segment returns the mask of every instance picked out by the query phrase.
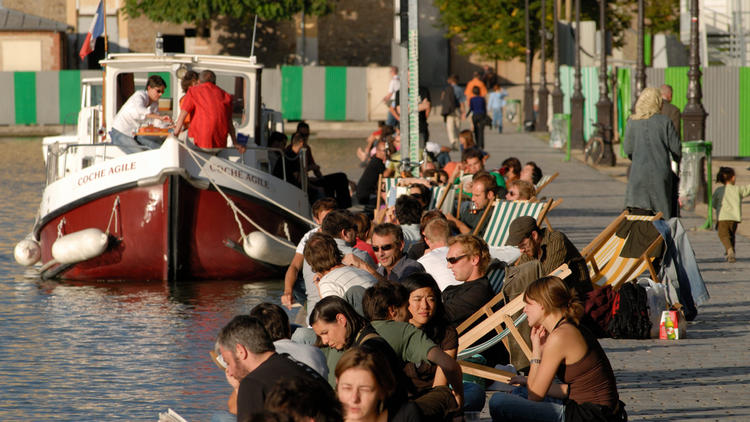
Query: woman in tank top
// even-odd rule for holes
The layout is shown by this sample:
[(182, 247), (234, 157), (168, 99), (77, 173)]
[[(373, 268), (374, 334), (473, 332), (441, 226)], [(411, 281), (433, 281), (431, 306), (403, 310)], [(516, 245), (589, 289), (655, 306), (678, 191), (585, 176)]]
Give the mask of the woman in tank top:
[[(608, 358), (596, 339), (584, 328), (578, 326), (584, 308), (573, 291), (567, 288), (559, 277), (544, 277), (530, 284), (524, 292), (525, 311), (531, 330), (532, 354), (528, 377), (516, 376), (511, 379), (511, 384), (520, 385), (511, 394), (497, 393), (490, 400), (490, 410), (493, 420), (533, 421), (617, 421), (626, 420), (623, 403), (619, 401), (614, 374)], [(562, 383), (554, 382), (555, 374)]]

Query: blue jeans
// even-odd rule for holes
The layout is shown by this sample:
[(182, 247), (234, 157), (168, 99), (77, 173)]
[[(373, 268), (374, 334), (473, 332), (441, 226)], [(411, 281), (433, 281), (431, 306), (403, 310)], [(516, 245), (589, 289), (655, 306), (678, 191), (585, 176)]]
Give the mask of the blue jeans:
[(484, 388), (480, 385), (472, 382), (463, 382), (464, 396), (464, 400), (463, 411), (476, 411), (481, 412), (484, 407), (486, 396)]
[(386, 125), (390, 126), (395, 127), (397, 126), (399, 122), (393, 114), (389, 111), (387, 112)]
[(158, 149), (162, 145), (149, 137), (138, 137), (138, 139), (132, 136), (127, 135), (115, 129), (111, 129), (110, 136), (113, 145), (119, 146), (125, 153), (129, 154), (144, 151), (150, 149)]
[(227, 411), (223, 410), (219, 411), (216, 411), (213, 415), (212, 413), (211, 422), (236, 422), (237, 418), (237, 416), (232, 414)]
[(492, 112), (492, 127), (498, 129), (499, 133), (502, 133), (503, 126), (502, 115), (502, 109), (494, 109), (490, 112)]
[(507, 420), (518, 421), (541, 422), (549, 421), (552, 422), (564, 422), (565, 418), (565, 406), (561, 400), (547, 397), (542, 401), (539, 402), (528, 400), (528, 390), (524, 387), (516, 387), (511, 394), (499, 392), (495, 394), (491, 397), (489, 405), (490, 411), (493, 421), (497, 420), (502, 421)]

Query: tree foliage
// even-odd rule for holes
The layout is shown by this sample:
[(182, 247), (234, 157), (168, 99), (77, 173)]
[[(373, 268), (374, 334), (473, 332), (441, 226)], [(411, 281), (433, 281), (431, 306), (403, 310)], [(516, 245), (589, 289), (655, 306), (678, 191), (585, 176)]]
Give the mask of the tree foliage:
[(303, 11), (309, 15), (321, 16), (332, 12), (337, 0), (276, 0), (272, 1), (264, 0), (125, 0), (124, 11), (130, 17), (137, 17), (143, 15), (155, 22), (190, 23), (204, 23), (212, 20), (219, 16), (224, 16), (234, 18), (244, 22), (248, 21), (256, 16), (263, 20), (276, 21), (291, 19), (294, 15)]
[[(447, 32), (446, 37), (460, 37), (464, 42), (458, 46), (460, 54), (478, 54), (488, 60), (507, 60), (524, 57), (525, 51), (525, 0), (434, 0), (441, 13), (440, 22)], [(612, 35), (614, 47), (622, 47), (625, 29), (630, 26), (632, 0), (608, 0), (606, 23), (606, 28)], [(538, 50), (540, 42), (540, 31), (542, 18), (539, 0), (529, 1), (529, 14), (532, 50)], [(591, 20), (599, 22), (599, 0), (581, 0), (581, 20)], [(552, 33), (553, 11), (553, 0), (547, 0), (545, 21), (548, 32)], [(546, 44), (552, 49), (552, 42)], [(653, 4), (661, 0), (651, 0)]]
[(679, 0), (645, 0), (644, 13), (646, 20), (645, 27), (649, 29), (651, 33), (658, 33), (662, 32), (669, 33), (679, 33), (679, 29), (680, 9)]

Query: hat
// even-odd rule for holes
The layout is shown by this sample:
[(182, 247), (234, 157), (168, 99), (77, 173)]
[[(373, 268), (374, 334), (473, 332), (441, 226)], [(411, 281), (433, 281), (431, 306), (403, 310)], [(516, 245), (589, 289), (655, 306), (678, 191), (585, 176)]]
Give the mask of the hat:
[(511, 224), (509, 228), (509, 235), (506, 244), (512, 246), (517, 246), (526, 238), (530, 236), (531, 232), (539, 230), (535, 219), (529, 216), (523, 216), (515, 219)]

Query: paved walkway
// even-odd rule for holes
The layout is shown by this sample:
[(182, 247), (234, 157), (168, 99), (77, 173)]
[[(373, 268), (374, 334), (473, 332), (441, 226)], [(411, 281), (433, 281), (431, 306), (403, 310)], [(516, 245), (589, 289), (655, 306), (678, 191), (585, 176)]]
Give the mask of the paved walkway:
[[(737, 264), (725, 263), (722, 247), (715, 232), (695, 229), (703, 225), (704, 217), (685, 212), (681, 222), (686, 228), (711, 297), (709, 303), (701, 307), (695, 321), (688, 324), (686, 339), (677, 341), (602, 339), (602, 343), (613, 365), (621, 398), (626, 404), (630, 420), (750, 420), (750, 294), (746, 287), (750, 264), (750, 240), (740, 235), (737, 240)], [(535, 160), (546, 173), (560, 172), (559, 176), (541, 193), (545, 196), (564, 199), (562, 205), (550, 213), (549, 218), (555, 229), (563, 231), (581, 249), (621, 212), (624, 201), (626, 160), (613, 168), (594, 168), (586, 165), (576, 158), (564, 163), (564, 153), (552, 149), (535, 134), (510, 132), (500, 135), (486, 130), (486, 151), (492, 154), (487, 167), (497, 168), (502, 160), (514, 155), (523, 162)], [(441, 121), (431, 117), (430, 127), (433, 140), (447, 146), (447, 139)], [(736, 170), (745, 170), (741, 162)], [(489, 416), (485, 408), (484, 419)]]

